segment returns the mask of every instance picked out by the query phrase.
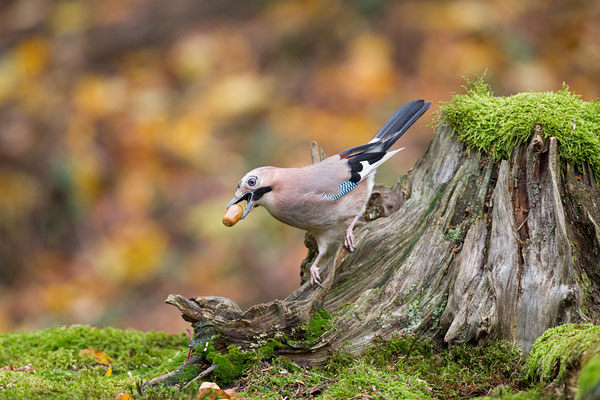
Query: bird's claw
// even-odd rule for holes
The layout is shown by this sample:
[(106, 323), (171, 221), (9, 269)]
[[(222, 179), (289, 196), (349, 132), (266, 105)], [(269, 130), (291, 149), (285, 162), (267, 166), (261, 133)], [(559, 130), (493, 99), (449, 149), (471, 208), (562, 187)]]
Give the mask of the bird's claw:
[(310, 269), (311, 277), (311, 283), (313, 286), (316, 285), (322, 287), (321, 283), (320, 282), (321, 280), (317, 265), (316, 267), (314, 264)]
[(345, 237), (344, 242), (346, 248), (351, 252), (353, 252), (355, 248), (355, 241), (353, 233), (351, 229), (347, 229), (345, 233)]

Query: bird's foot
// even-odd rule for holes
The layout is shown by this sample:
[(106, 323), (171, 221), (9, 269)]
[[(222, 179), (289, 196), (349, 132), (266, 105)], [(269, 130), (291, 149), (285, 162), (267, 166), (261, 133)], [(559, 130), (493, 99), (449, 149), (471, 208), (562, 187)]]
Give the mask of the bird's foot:
[(355, 241), (352, 229), (354, 227), (350, 226), (345, 232), (344, 244), (347, 249), (351, 252), (353, 252), (355, 248)]
[(313, 286), (316, 285), (323, 287), (322, 286), (320, 282), (321, 282), (320, 274), (319, 273), (318, 268), (316, 265), (312, 265), (310, 268), (311, 278), (311, 283)]

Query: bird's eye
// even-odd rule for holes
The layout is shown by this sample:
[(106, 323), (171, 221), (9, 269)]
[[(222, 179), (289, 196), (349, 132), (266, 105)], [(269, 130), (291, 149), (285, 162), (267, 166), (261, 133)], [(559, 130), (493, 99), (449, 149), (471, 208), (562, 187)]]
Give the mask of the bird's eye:
[(257, 178), (253, 176), (249, 178), (247, 182), (249, 186), (255, 186), (257, 183)]

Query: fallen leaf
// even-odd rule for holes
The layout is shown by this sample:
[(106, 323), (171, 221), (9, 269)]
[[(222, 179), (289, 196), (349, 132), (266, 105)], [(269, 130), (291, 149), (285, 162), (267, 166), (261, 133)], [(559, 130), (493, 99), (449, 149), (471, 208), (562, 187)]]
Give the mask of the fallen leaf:
[(119, 393), (115, 398), (115, 400), (133, 400), (133, 398), (130, 394), (126, 393)]
[(90, 348), (85, 348), (87, 349), (82, 349), (79, 353), (79, 357), (87, 357), (93, 359), (100, 364), (109, 365), (114, 359), (104, 352), (99, 350)]
[(216, 383), (212, 382), (203, 382), (200, 387), (199, 389), (220, 389), (220, 388)]
[(27, 364), (27, 365), (20, 367), (16, 368), (12, 365), (8, 365), (0, 368), (0, 370), (14, 371), (25, 372), (35, 372), (35, 368), (31, 365), (33, 364)]
[(27, 365), (17, 368), (17, 371), (28, 372), (35, 372), (35, 368), (31, 365), (33, 364), (27, 364)]
[(114, 359), (104, 352), (100, 350), (88, 348), (86, 349), (82, 349), (79, 353), (79, 357), (85, 357), (90, 358), (94, 360), (98, 363), (108, 368), (103, 376), (112, 376), (112, 367), (111, 363)]
[(196, 400), (206, 400), (227, 399), (236, 399), (223, 390), (219, 389), (209, 388), (205, 388), (203, 389), (199, 389), (197, 395)]

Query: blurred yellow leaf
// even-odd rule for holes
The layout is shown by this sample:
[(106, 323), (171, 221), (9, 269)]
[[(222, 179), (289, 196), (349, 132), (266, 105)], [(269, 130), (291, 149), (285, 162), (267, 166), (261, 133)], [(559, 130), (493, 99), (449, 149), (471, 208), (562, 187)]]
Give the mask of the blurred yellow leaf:
[(101, 187), (101, 167), (97, 159), (92, 155), (88, 152), (78, 154), (72, 163), (73, 167), (73, 176), (74, 186), (80, 205), (87, 208), (100, 193)]
[(0, 224), (10, 222), (15, 223), (28, 215), (36, 206), (40, 199), (40, 189), (37, 183), (33, 178), (26, 174), (18, 171), (6, 169), (0, 169), (0, 199)]
[(500, 23), (508, 23), (507, 19), (513, 16), (516, 10), (523, 9), (525, 2), (507, 1), (501, 3), (466, 0), (460, 0), (451, 2), (443, 1), (421, 2), (416, 5), (412, 2), (400, 2), (395, 14), (402, 17), (403, 25), (412, 29), (417, 29), (431, 34), (440, 31), (455, 33), (474, 32), (494, 26)]
[(121, 393), (116, 396), (115, 400), (133, 400), (133, 398), (130, 394), (126, 393)]
[(101, 117), (106, 115), (123, 109), (124, 105), (127, 88), (126, 83), (122, 78), (114, 78), (108, 79), (98, 75), (88, 75), (79, 80), (74, 90), (74, 100), (77, 106), (84, 112), (96, 117)]
[(18, 72), (14, 61), (14, 57), (4, 56), (0, 56), (0, 104), (3, 104), (9, 97), (14, 96), (15, 90), (18, 86), (18, 81), (17, 76)]
[(272, 100), (271, 95), (272, 87), (272, 83), (270, 79), (250, 73), (251, 74), (242, 74), (227, 78), (214, 84), (206, 95), (206, 106), (209, 113), (212, 117), (230, 118), (238, 115), (256, 112), (267, 108)]
[[(326, 153), (337, 152), (349, 146), (364, 143), (376, 132), (378, 125), (359, 115), (342, 115), (314, 108), (293, 106), (279, 109), (276, 113), (270, 114), (269, 122), (274, 132), (286, 138), (295, 137), (304, 138), (307, 144), (312, 140), (316, 140), (324, 149)], [(307, 146), (305, 151), (307, 162), (310, 160)]]
[[(479, 73), (489, 66), (499, 63), (502, 59), (502, 55), (497, 48), (490, 46), (476, 38), (463, 40), (448, 45), (446, 37), (442, 38), (425, 43), (420, 60), (420, 68), (426, 74), (437, 80), (454, 79), (456, 75), (456, 71), (460, 71), (467, 76)], [(439, 62), (439, 60), (444, 60), (444, 62)]]
[(91, 348), (87, 348), (80, 350), (79, 357), (86, 357), (92, 359), (98, 363), (106, 365), (110, 365), (113, 360), (113, 358), (106, 353), (100, 350)]
[(161, 264), (168, 244), (168, 238), (158, 225), (153, 222), (141, 220), (121, 225), (107, 238), (101, 242), (94, 261), (99, 268), (101, 273), (107, 274), (113, 281), (122, 281), (137, 282), (152, 277)]
[(88, 8), (85, 1), (79, 0), (62, 0), (54, 4), (50, 21), (50, 25), (56, 34), (71, 34), (79, 32), (87, 28)]
[(392, 93), (396, 90), (395, 85), (395, 75), (396, 73), (392, 59), (392, 47), (388, 40), (382, 36), (368, 33), (358, 36), (350, 45), (350, 54), (347, 74), (340, 76), (341, 80), (346, 85), (346, 91), (352, 95), (359, 98), (366, 99), (373, 97), (378, 97)]
[(185, 37), (175, 43), (170, 53), (169, 61), (176, 75), (181, 78), (187, 80), (193, 80), (204, 76), (211, 71), (215, 64), (216, 53), (219, 49), (219, 45), (212, 36), (204, 34), (196, 34)]
[(208, 137), (211, 132), (211, 126), (207, 119), (196, 113), (187, 113), (176, 119), (173, 123), (166, 125), (157, 139), (161, 147), (176, 156), (187, 160), (191, 162), (201, 161), (201, 156), (204, 151), (208, 150), (206, 145)]
[(39, 37), (31, 37), (19, 42), (14, 50), (14, 56), (16, 63), (17, 70), (22, 77), (26, 79), (34, 77), (41, 73), (47, 67), (49, 56), (49, 42), (47, 39)]
[(132, 213), (144, 215), (150, 207), (155, 194), (156, 178), (148, 167), (145, 168), (141, 167), (126, 171), (122, 171), (122, 175), (118, 181), (115, 189), (120, 203)]
[(46, 284), (39, 290), (41, 291), (40, 295), (47, 310), (58, 313), (67, 311), (74, 301), (77, 296), (77, 289), (71, 282), (61, 282), (57, 283)]
[(103, 365), (107, 368), (104, 376), (112, 376), (112, 364), (113, 358), (104, 352), (100, 350), (91, 348), (87, 348), (83, 349), (79, 352), (79, 357), (86, 357), (91, 359), (98, 363)]
[(269, 3), (266, 8), (265, 19), (271, 31), (275, 32), (280, 35), (288, 34), (312, 28), (312, 26), (320, 15), (330, 16), (329, 9), (335, 9), (337, 2), (322, 0), (287, 0), (289, 1), (273, 2)]

